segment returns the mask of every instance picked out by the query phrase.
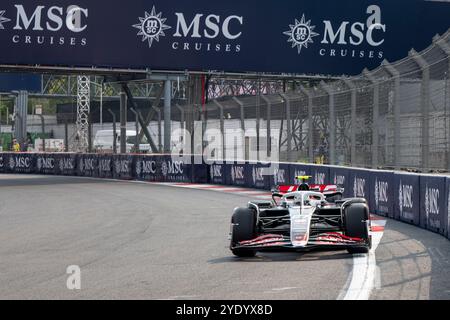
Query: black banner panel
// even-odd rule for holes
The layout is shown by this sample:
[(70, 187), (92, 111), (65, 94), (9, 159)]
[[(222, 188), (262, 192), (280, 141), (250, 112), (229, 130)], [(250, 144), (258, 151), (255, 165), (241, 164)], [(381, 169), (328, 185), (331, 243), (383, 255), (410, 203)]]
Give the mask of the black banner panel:
[(202, 0), (185, 1), (177, 0), (128, 1), (125, 6), (121, 0), (61, 0), (23, 1), (2, 0), (0, 4), (0, 64), (6, 64), (96, 67), (134, 69), (197, 71), (214, 70), (233, 72), (254, 72), (346, 75), (357, 75), (365, 68), (372, 69), (379, 66), (383, 60), (394, 61), (406, 57), (411, 49), (421, 51), (430, 45), (435, 34), (444, 34), (449, 27), (450, 3), (441, 1), (405, 0), (314, 0), (284, 0), (282, 4), (272, 0), (228, 0), (219, 5), (216, 1)]

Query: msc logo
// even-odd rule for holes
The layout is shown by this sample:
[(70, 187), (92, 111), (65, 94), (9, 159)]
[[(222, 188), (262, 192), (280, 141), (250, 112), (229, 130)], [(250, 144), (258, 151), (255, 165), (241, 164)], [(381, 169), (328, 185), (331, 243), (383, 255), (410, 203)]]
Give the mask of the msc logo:
[(115, 169), (116, 173), (128, 173), (129, 169), (129, 161), (127, 160), (119, 160), (115, 161)]
[(10, 169), (26, 169), (30, 167), (31, 165), (31, 159), (24, 157), (19, 157), (15, 156), (17, 157), (10, 157), (9, 161), (9, 165)]
[(413, 190), (414, 192), (413, 186), (409, 185), (403, 185), (401, 180), (400, 182), (399, 191), (399, 202), (400, 214), (403, 215), (404, 209), (412, 209), (413, 207)]
[(345, 176), (341, 175), (337, 175), (337, 173), (334, 177), (334, 181), (333, 179), (335, 185), (340, 186), (344, 186), (345, 184)]
[(99, 166), (99, 171), (104, 172), (110, 172), (111, 170), (111, 159), (100, 159), (102, 160), (99, 160), (98, 168)]
[(354, 197), (360, 197), (364, 198), (365, 196), (365, 190), (366, 180), (362, 178), (355, 178), (354, 181)]
[(4, 28), (3, 23), (5, 23), (11, 21), (11, 20), (5, 17), (4, 16), (5, 12), (4, 10), (0, 10), (0, 30), (3, 30)]
[(154, 161), (138, 161), (136, 164), (136, 172), (138, 175), (145, 174), (156, 174), (156, 162)]
[(244, 180), (244, 167), (240, 166), (232, 166), (231, 171), (231, 176), (232, 182), (235, 182), (237, 180)]
[(210, 174), (211, 178), (221, 178), (222, 176), (222, 166), (218, 165), (212, 165), (210, 169)]
[[(381, 23), (381, 10), (379, 6), (375, 5), (370, 5), (365, 12), (369, 15), (366, 21), (362, 22), (358, 21), (343, 21), (336, 23), (329, 20), (323, 20), (323, 35), (321, 45), (335, 46), (329, 48), (322, 47), (319, 51), (320, 56), (341, 57), (362, 58), (366, 57), (383, 59), (383, 51), (376, 52), (372, 50), (367, 51), (363, 50), (345, 49), (339, 50), (336, 46), (345, 46), (350, 45), (354, 47), (360, 46), (364, 43), (374, 48), (381, 46), (385, 41), (380, 32), (386, 33), (386, 25)], [(311, 20), (306, 20), (304, 13), (300, 21), (296, 19), (294, 24), (289, 25), (290, 29), (282, 34), (289, 36), (288, 43), (292, 43), (292, 48), (297, 48), (298, 54), (300, 54), (303, 48), (308, 49), (309, 45), (314, 43), (313, 38), (321, 35), (315, 31), (317, 26), (311, 25)]]
[(288, 42), (292, 44), (292, 48), (297, 47), (299, 55), (301, 52), (302, 48), (308, 49), (308, 44), (313, 43), (312, 38), (318, 36), (318, 33), (314, 32), (315, 26), (311, 26), (311, 20), (306, 21), (304, 13), (300, 21), (296, 19), (294, 25), (289, 25), (290, 30), (283, 33), (289, 37)]
[(95, 160), (93, 159), (81, 159), (79, 165), (80, 163), (80, 170), (81, 172), (86, 171), (93, 171), (95, 168)]
[(3, 168), (4, 166), (3, 159), (4, 158), (0, 156), (0, 168)]
[(163, 176), (172, 175), (176, 175), (185, 173), (183, 167), (184, 163), (180, 161), (176, 161), (172, 162), (171, 161), (167, 162), (163, 162), (161, 168)]
[(429, 188), (427, 184), (425, 194), (425, 210), (427, 218), (428, 218), (430, 214), (437, 215), (438, 215), (440, 210), (439, 207), (439, 189)]
[(317, 184), (321, 184), (321, 185), (325, 184), (325, 173), (316, 172), (315, 177), (315, 183)]
[[(233, 44), (230, 42), (223, 43), (215, 42), (207, 42), (221, 36), (229, 41), (236, 40), (241, 37), (242, 33), (240, 30), (236, 30), (236, 25), (242, 26), (244, 22), (243, 16), (232, 15), (224, 18), (218, 15), (214, 14), (205, 15), (200, 13), (195, 14), (191, 20), (185, 18), (185, 14), (180, 12), (175, 12), (176, 26), (172, 36), (174, 40), (171, 45), (171, 50), (219, 52), (221, 51), (230, 52), (240, 52), (241, 48), (240, 44)], [(148, 41), (149, 47), (152, 47), (154, 41), (159, 42), (160, 38), (166, 36), (166, 31), (173, 28), (166, 24), (167, 18), (162, 18), (162, 12), (158, 13), (153, 5), (151, 13), (145, 12), (144, 17), (139, 17), (139, 23), (131, 26), (139, 30), (137, 35), (142, 37), (143, 42)], [(203, 38), (208, 39), (205, 41), (191, 42), (192, 39), (200, 40)]]
[(264, 176), (263, 171), (264, 173), (264, 168), (255, 168), (257, 167), (253, 168), (252, 175), (253, 179), (253, 183), (256, 184), (259, 182), (265, 181), (264, 180)]
[(38, 170), (43, 170), (54, 169), (54, 159), (50, 158), (38, 158), (37, 161), (37, 166)]
[(387, 203), (388, 201), (388, 187), (389, 187), (388, 183), (384, 181), (380, 181), (377, 179), (376, 178), (375, 185), (375, 202), (377, 207), (380, 203)]
[(71, 170), (73, 170), (75, 167), (73, 159), (67, 158), (65, 159), (60, 159), (59, 162), (59, 167), (60, 171)]
[(138, 29), (139, 31), (137, 35), (142, 37), (142, 42), (148, 41), (149, 47), (151, 48), (154, 41), (159, 42), (159, 38), (166, 35), (164, 31), (170, 29), (170, 26), (164, 25), (167, 19), (162, 17), (162, 13), (156, 14), (156, 10), (154, 6), (153, 7), (151, 13), (145, 12), (145, 17), (139, 17), (140, 23), (132, 26)]
[(276, 171), (275, 169), (274, 180), (275, 185), (283, 184), (287, 182), (285, 180), (286, 174), (286, 170), (282, 169), (277, 169)]

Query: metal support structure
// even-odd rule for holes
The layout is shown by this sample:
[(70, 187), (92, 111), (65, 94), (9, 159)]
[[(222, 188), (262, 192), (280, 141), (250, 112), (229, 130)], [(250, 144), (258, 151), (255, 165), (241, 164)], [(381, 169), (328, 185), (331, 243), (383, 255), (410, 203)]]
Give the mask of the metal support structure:
[(161, 110), (158, 108), (154, 106), (152, 106), (152, 108), (157, 115), (158, 127), (158, 147), (159, 153), (163, 153), (163, 149), (162, 134), (162, 119)]
[[(154, 142), (148, 129), (148, 126), (150, 122), (150, 119), (148, 122), (144, 120), (141, 114), (139, 112), (139, 119), (141, 126), (141, 130), (143, 133), (143, 135), (139, 135), (139, 141), (141, 141), (144, 134), (147, 139), (153, 152), (158, 154), (158, 150)], [(133, 96), (129, 87), (125, 82), (123, 85), (122, 83), (122, 91), (125, 92), (127, 98), (131, 106), (137, 111), (138, 107)], [(149, 115), (151, 112), (150, 110)]]
[(311, 92), (302, 86), (301, 88), (300, 86), (300, 90), (308, 99), (308, 150), (308, 154), (310, 163), (314, 163), (314, 143), (313, 139), (314, 133), (313, 106), (313, 96)]
[(171, 153), (171, 135), (172, 131), (171, 118), (171, 111), (172, 89), (172, 84), (171, 80), (167, 80), (165, 81), (164, 90), (164, 152), (167, 154)]
[(394, 99), (393, 103), (394, 123), (393, 127), (394, 131), (393, 159), (393, 164), (396, 169), (400, 169), (400, 126), (400, 107), (399, 103), (400, 81), (400, 73), (385, 59), (382, 64), (390, 75), (394, 78)]
[(27, 136), (27, 127), (28, 95), (28, 91), (18, 91), (16, 98), (16, 105), (15, 116), (16, 114), (14, 129), (14, 133), (15, 137), (20, 145), (23, 146), (24, 143)]
[(130, 108), (130, 109), (133, 113), (135, 116), (135, 129), (136, 135), (134, 143), (134, 153), (138, 153), (140, 152), (140, 148), (139, 131), (139, 115), (137, 111), (133, 108)]
[(430, 133), (429, 116), (431, 100), (430, 75), (430, 70), (429, 65), (423, 57), (418, 54), (415, 50), (411, 50), (410, 55), (420, 68), (422, 72), (421, 97), (421, 109), (422, 115), (421, 119), (422, 123), (422, 169), (424, 172), (430, 169), (429, 155), (430, 149), (430, 139), (429, 137)]
[[(446, 124), (445, 122), (446, 130), (446, 158), (447, 170), (450, 171), (450, 98), (450, 58), (448, 60), (448, 71), (446, 72), (445, 85), (445, 106)], [(450, 57), (450, 45), (447, 42), (444, 37), (436, 36), (433, 40), (434, 44), (438, 47), (449, 57)], [(450, 37), (450, 33), (447, 33), (447, 37)]]
[(127, 134), (127, 96), (125, 92), (121, 92), (120, 95), (120, 153), (122, 154), (126, 154), (127, 150), (126, 146)]
[(267, 122), (266, 126), (267, 134), (266, 140), (267, 144), (267, 156), (270, 160), (272, 150), (271, 135), (271, 116), (272, 104), (268, 98), (266, 96), (262, 95), (261, 94), (261, 98), (265, 101), (267, 108)]
[(380, 87), (379, 82), (366, 68), (363, 72), (364, 77), (368, 79), (372, 83), (373, 87), (373, 113), (372, 136), (372, 168), (377, 169), (379, 164), (378, 158), (379, 150), (379, 121), (380, 99)]
[[(285, 94), (280, 94), (281, 97), (285, 100), (286, 108), (286, 112), (287, 132), (287, 161), (291, 161), (292, 159), (292, 131), (291, 110), (291, 102), (289, 97)], [(281, 142), (280, 145), (281, 147)]]
[(77, 117), (75, 137), (76, 137), (73, 143), (73, 150), (77, 152), (87, 152), (89, 145), (88, 137), (89, 131), (89, 125), (90, 103), (90, 76), (77, 76)]
[(117, 154), (117, 138), (116, 117), (115, 113), (110, 109), (108, 109), (108, 112), (112, 115), (113, 121), (113, 153), (116, 154)]
[(335, 94), (333, 90), (326, 83), (322, 81), (320, 85), (321, 85), (322, 89), (326, 92), (329, 97), (329, 162), (332, 166), (336, 164), (336, 124), (335, 101)]
[(356, 110), (357, 104), (357, 89), (355, 84), (349, 79), (344, 79), (344, 83), (348, 86), (351, 91), (351, 121), (350, 125), (351, 139), (351, 162), (350, 162), (352, 166), (356, 166), (357, 165), (356, 158), (356, 134), (357, 114)]
[[(216, 105), (220, 112), (220, 128), (222, 139), (222, 159), (227, 159), (226, 156), (226, 142), (225, 138), (224, 119), (224, 109), (222, 105), (216, 100), (213, 100), (213, 103)], [(245, 143), (245, 141), (242, 142)]]

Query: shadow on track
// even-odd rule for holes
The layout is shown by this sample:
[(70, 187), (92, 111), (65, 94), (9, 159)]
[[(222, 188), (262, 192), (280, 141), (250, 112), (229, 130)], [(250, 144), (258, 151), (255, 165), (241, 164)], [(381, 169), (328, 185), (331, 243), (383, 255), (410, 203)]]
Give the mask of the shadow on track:
[(234, 262), (262, 263), (273, 262), (286, 262), (315, 261), (338, 260), (348, 259), (351, 260), (353, 256), (342, 250), (331, 251), (329, 250), (326, 251), (322, 250), (314, 250), (316, 251), (304, 252), (281, 252), (271, 253), (267, 252), (263, 253), (258, 253), (256, 257), (252, 258), (240, 258), (233, 256), (230, 252), (230, 256), (211, 260), (207, 261), (211, 264), (218, 264)]
[(26, 176), (22, 175), (12, 176), (4, 176), (0, 175), (0, 188), (5, 187), (25, 187), (29, 186), (31, 187), (40, 186), (63, 185), (86, 184), (103, 184), (107, 182), (100, 180), (78, 178), (59, 176)]

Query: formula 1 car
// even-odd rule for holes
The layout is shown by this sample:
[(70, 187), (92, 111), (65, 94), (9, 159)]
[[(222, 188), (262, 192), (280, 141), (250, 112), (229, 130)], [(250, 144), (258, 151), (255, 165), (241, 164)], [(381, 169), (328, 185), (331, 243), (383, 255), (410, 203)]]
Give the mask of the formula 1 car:
[[(350, 254), (367, 253), (371, 249), (370, 222), (370, 216), (367, 201), (361, 198), (341, 199), (330, 202), (324, 193), (311, 190), (299, 190), (282, 194), (274, 190), (271, 201), (251, 201), (246, 208), (236, 208), (232, 217), (230, 237), (231, 241), (230, 248), (234, 255), (241, 257), (254, 257), (258, 251), (303, 251), (318, 248), (333, 248), (346, 249)], [(306, 188), (305, 184), (302, 188)]]

